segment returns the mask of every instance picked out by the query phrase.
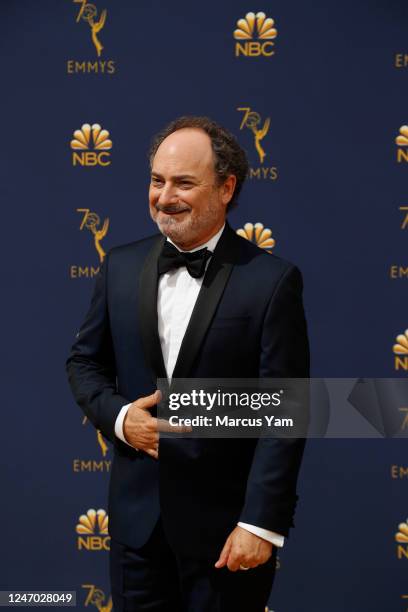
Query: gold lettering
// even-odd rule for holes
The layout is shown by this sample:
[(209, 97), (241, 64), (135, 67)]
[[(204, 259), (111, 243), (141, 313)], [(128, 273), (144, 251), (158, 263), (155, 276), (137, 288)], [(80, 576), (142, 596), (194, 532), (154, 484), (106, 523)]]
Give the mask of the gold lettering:
[(398, 68), (402, 68), (407, 67), (408, 63), (408, 54), (398, 53), (396, 54), (395, 55), (395, 67)]
[(392, 465), (391, 468), (391, 475), (392, 479), (399, 479), (408, 478), (408, 466), (404, 466)]
[(403, 161), (408, 162), (408, 149), (398, 148), (397, 153), (397, 159), (398, 163), (402, 163), (400, 162)]
[(80, 278), (84, 276), (87, 278), (89, 278), (89, 268), (88, 266), (84, 267), (78, 266), (78, 277)]
[(89, 550), (89, 539), (88, 537), (86, 538), (80, 536), (77, 540), (77, 544), (78, 550), (82, 550), (84, 547), (84, 549)]
[(405, 547), (401, 545), (398, 545), (397, 553), (398, 559), (401, 559), (403, 557), (408, 558), (408, 547)]
[(261, 55), (268, 57), (272, 56), (275, 52), (273, 48), (274, 47), (274, 43), (270, 41), (265, 42), (261, 44), (260, 42), (256, 41), (249, 41), (242, 43), (235, 43), (235, 56), (237, 57), (241, 55), (253, 57), (257, 57)]
[(103, 460), (99, 461), (93, 460), (89, 460), (73, 459), (73, 472), (98, 472), (109, 473), (111, 468), (111, 460)]
[(86, 161), (83, 153), (81, 153), (73, 152), (72, 157), (73, 162), (73, 166), (77, 166), (77, 162), (82, 166), (88, 165), (86, 163)]
[[(273, 45), (275, 44), (272, 42), (264, 42), (262, 46), (262, 54), (267, 57), (268, 57), (274, 54)], [(271, 49), (270, 50), (268, 53), (267, 49)]]
[[(406, 213), (405, 214), (404, 219), (402, 223), (401, 228), (402, 230), (406, 229), (406, 228), (408, 224), (408, 212)], [(403, 206), (398, 208), (402, 211), (408, 211), (408, 207), (407, 206)]]
[(76, 265), (70, 265), (70, 278), (74, 279), (75, 278), (94, 278), (98, 274), (100, 269), (99, 266), (95, 267), (91, 266), (84, 266), (84, 267)]
[(401, 431), (402, 431), (408, 428), (408, 408), (404, 407), (400, 408), (399, 407), (399, 411), (403, 413), (403, 421), (401, 427)]
[(235, 48), (235, 56), (237, 57), (241, 54), (245, 56), (249, 55), (248, 54), (247, 43), (242, 43), (244, 44), (238, 43), (236, 43)]
[(408, 370), (408, 357), (400, 358), (402, 357), (395, 356), (395, 369), (398, 370), (401, 368), (402, 369), (406, 371)]
[[(100, 152), (98, 156), (98, 161), (99, 165), (103, 166), (107, 166), (111, 164), (110, 158), (110, 154), (107, 152)], [(103, 159), (107, 159), (106, 163), (105, 161), (104, 163)]]
[(249, 178), (252, 179), (256, 178), (257, 179), (263, 179), (276, 180), (278, 177), (278, 171), (277, 167), (265, 167), (261, 166), (259, 167), (250, 167), (249, 174)]
[(260, 174), (260, 168), (253, 169), (255, 168), (250, 167), (250, 179), (255, 178), (259, 179), (261, 177)]
[(114, 74), (116, 69), (114, 60), (104, 61), (85, 61), (67, 60), (66, 66), (68, 74), (76, 74), (80, 73), (85, 74)]
[(102, 543), (104, 550), (109, 551), (110, 549), (110, 536), (106, 537), (102, 540)]
[(110, 536), (103, 536), (105, 537), (97, 536), (89, 536), (83, 537), (79, 536), (77, 540), (77, 546), (78, 550), (83, 550), (81, 549), (96, 551), (105, 550), (110, 551)]
[(107, 166), (111, 164), (110, 157), (110, 153), (104, 152), (97, 153), (93, 151), (86, 151), (84, 152), (73, 152), (72, 156), (73, 162), (73, 166), (77, 166), (77, 163), (82, 166), (97, 166), (95, 165)]
[(89, 166), (96, 166), (98, 163), (98, 158), (97, 154), (93, 151), (88, 151), (84, 154), (86, 161), (86, 165)]
[(248, 43), (247, 42), (248, 48), (248, 53), (251, 57), (255, 57), (260, 55), (262, 51), (260, 43), (256, 41), (252, 41)]
[(92, 550), (102, 550), (103, 547), (102, 538), (98, 536), (90, 536), (89, 538), (90, 542), (90, 546)]

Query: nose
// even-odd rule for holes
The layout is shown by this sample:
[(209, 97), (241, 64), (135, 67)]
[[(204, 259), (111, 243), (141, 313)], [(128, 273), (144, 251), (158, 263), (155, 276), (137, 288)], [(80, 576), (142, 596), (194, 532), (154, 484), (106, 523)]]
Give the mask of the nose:
[(178, 199), (177, 192), (177, 188), (170, 183), (166, 183), (160, 191), (159, 197), (157, 203), (164, 205), (169, 204), (173, 204), (177, 203)]

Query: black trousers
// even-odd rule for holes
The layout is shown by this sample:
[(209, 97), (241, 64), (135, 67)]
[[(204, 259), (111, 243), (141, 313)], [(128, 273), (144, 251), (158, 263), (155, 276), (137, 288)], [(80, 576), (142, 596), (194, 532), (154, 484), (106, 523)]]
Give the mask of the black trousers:
[(111, 540), (110, 565), (111, 589), (114, 612), (264, 612), (273, 583), (276, 558), (276, 547), (267, 563), (245, 571), (232, 572), (227, 568), (215, 569), (214, 564), (217, 559), (202, 560), (180, 557), (169, 546), (159, 520), (147, 543), (139, 549), (133, 549)]

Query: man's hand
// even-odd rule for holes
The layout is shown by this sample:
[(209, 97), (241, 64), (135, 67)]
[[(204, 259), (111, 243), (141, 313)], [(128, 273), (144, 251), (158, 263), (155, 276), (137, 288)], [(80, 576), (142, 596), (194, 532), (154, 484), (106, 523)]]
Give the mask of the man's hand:
[(145, 452), (158, 460), (159, 432), (173, 432), (184, 433), (192, 430), (190, 427), (182, 426), (171, 426), (168, 421), (152, 417), (149, 410), (161, 401), (161, 392), (157, 390), (152, 395), (140, 398), (134, 401), (130, 406), (126, 414), (123, 424), (123, 431), (125, 438), (129, 444), (138, 449)]
[(215, 564), (215, 568), (221, 568), (227, 566), (230, 571), (237, 571), (241, 565), (247, 568), (253, 568), (264, 563), (271, 557), (273, 544), (261, 538), (238, 526), (237, 526), (228, 537), (218, 560)]

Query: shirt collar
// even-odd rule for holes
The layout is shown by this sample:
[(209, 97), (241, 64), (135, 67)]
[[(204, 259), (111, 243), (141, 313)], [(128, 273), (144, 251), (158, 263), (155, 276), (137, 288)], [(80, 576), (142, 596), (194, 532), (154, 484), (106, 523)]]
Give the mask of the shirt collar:
[(185, 252), (192, 252), (200, 250), (206, 248), (213, 253), (218, 242), (225, 227), (225, 222), (220, 230), (205, 243), (199, 246), (188, 251), (184, 251), (177, 246), (168, 236), (167, 240), (180, 251)]

